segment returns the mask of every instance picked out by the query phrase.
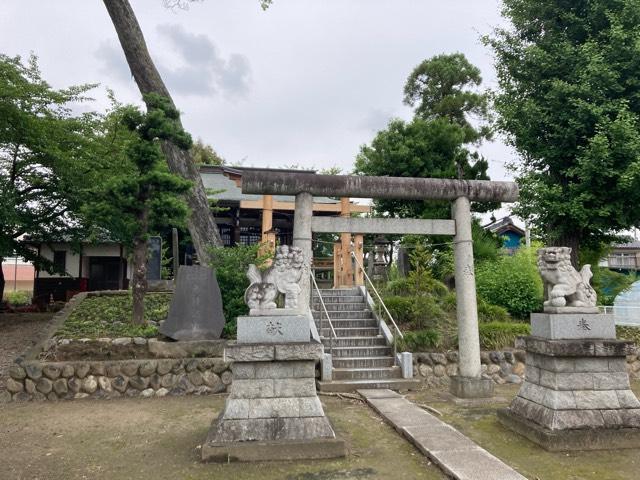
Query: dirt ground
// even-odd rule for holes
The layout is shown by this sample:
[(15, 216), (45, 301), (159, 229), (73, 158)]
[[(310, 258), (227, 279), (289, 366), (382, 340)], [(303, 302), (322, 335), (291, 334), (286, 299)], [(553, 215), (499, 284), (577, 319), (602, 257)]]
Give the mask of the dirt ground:
[[(435, 408), (443, 414), (443, 420), (453, 426), (490, 452), (507, 463), (530, 480), (628, 480), (640, 478), (640, 449), (581, 452), (548, 452), (540, 447), (503, 427), (497, 420), (496, 409), (507, 406), (518, 390), (519, 386), (515, 385), (496, 386), (496, 396), (489, 402), (462, 406), (452, 403), (447, 392), (430, 389), (409, 394), (409, 398), (415, 402), (427, 404)], [(640, 381), (636, 381), (631, 383), (634, 391), (640, 398)]]
[(26, 314), (12, 313), (0, 313), (0, 391), (5, 390), (5, 381), (9, 366), (12, 364), (15, 358), (37, 342), (40, 336), (48, 327), (54, 313), (30, 313)]
[(0, 479), (14, 480), (136, 479), (173, 480), (220, 479), (301, 480), (385, 479), (404, 480), (446, 478), (428, 460), (361, 402), (322, 396), (322, 401), (339, 435), (347, 441), (350, 453), (346, 459), (252, 464), (204, 464), (199, 461), (199, 446), (205, 439), (210, 423), (223, 407), (225, 397), (217, 395), (205, 397), (168, 397), (153, 399), (82, 400), (69, 402), (8, 404), (0, 405)]

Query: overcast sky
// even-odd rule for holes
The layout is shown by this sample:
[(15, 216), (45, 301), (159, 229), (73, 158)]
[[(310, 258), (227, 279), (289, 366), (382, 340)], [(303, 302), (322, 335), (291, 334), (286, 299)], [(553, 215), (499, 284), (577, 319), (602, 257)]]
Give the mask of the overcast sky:
[[(194, 137), (201, 137), (230, 162), (249, 166), (274, 167), (294, 164), (322, 168), (336, 165), (349, 172), (361, 144), (366, 143), (393, 117), (410, 118), (412, 112), (401, 103), (404, 80), (419, 62), (439, 53), (463, 52), (482, 72), (486, 87), (496, 86), (492, 56), (478, 38), (500, 24), (499, 0), (275, 0), (270, 10), (262, 11), (257, 0), (206, 0), (191, 4), (190, 9), (173, 11), (164, 9), (162, 0), (132, 0), (132, 4), (145, 35), (151, 53), (183, 115), (184, 124)], [(6, 54), (27, 56), (31, 51), (38, 55), (43, 77), (56, 87), (85, 83), (101, 83), (94, 93), (93, 110), (106, 108), (105, 88), (112, 88), (122, 102), (139, 102), (139, 93), (133, 81), (102, 0), (3, 0), (0, 18), (0, 50)], [(503, 165), (514, 155), (499, 141), (482, 148), (489, 161), (492, 179), (510, 178)]]

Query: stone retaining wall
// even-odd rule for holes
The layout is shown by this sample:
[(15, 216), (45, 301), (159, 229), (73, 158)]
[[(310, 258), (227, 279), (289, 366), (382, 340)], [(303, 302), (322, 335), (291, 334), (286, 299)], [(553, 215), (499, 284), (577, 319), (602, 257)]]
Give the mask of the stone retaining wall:
[[(481, 351), (481, 365), (483, 377), (490, 378), (497, 384), (514, 383), (518, 384), (522, 382), (525, 369), (525, 352), (521, 350), (512, 350), (508, 351)], [(424, 381), (427, 386), (448, 386), (450, 382), (450, 377), (458, 374), (458, 351), (451, 352), (413, 353), (414, 376)], [(626, 369), (632, 379), (640, 379), (640, 355), (628, 355)]]
[(6, 401), (51, 400), (91, 398), (100, 398), (109, 399), (123, 396), (148, 398), (169, 395), (205, 394), (225, 392), (232, 381), (232, 375), (229, 363), (225, 363), (221, 358), (192, 358), (180, 359), (101, 361), (44, 362), (28, 361), (13, 365), (10, 369), (4, 394)]

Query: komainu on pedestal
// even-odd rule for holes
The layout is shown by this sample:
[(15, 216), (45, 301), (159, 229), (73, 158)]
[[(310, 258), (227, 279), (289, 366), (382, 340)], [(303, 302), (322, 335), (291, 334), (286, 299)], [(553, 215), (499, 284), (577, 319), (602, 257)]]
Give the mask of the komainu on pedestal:
[[(299, 283), (305, 271), (303, 254), (300, 249), (280, 245), (277, 250), (274, 264), (262, 273), (254, 265), (249, 268), (248, 276), (252, 283), (246, 291), (245, 300), (251, 310), (250, 316), (238, 317), (237, 342), (226, 347), (224, 354), (226, 361), (232, 362), (233, 382), (223, 411), (213, 423), (202, 449), (202, 460), (207, 461), (255, 461), (342, 457), (346, 455), (345, 442), (337, 438), (316, 393), (315, 380), (315, 365), (322, 357), (324, 351), (321, 343), (311, 341), (310, 319), (300, 308), (298, 295), (300, 291)], [(279, 293), (285, 295), (284, 308), (276, 308)]]
[(569, 258), (571, 249), (566, 247), (550, 247), (538, 250), (538, 265), (545, 287), (544, 313), (532, 313), (531, 318), (532, 335), (519, 340), (526, 351), (526, 364), (525, 379), (516, 397), (508, 408), (498, 411), (498, 417), (503, 424), (549, 450), (590, 450), (640, 447), (640, 402), (631, 390), (626, 365), (626, 356), (636, 352), (633, 342), (617, 340), (613, 316), (597, 313), (595, 292), (589, 284), (591, 274), (588, 264), (579, 273), (570, 265)]

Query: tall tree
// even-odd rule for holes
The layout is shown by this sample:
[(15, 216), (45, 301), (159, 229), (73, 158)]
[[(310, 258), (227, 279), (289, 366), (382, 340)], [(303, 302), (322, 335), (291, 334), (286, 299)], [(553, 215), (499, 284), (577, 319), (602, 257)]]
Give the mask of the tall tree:
[[(33, 252), (26, 240), (27, 236), (44, 241), (53, 241), (77, 237), (82, 226), (77, 214), (88, 197), (88, 188), (101, 161), (93, 153), (93, 142), (97, 118), (93, 113), (74, 117), (69, 107), (71, 102), (81, 102), (90, 85), (77, 86), (55, 91), (42, 79), (34, 55), (25, 64), (19, 57), (11, 58), (0, 54), (0, 260), (15, 253), (33, 261), (38, 268), (54, 271), (54, 264)], [(6, 282), (0, 270), (0, 299)]]
[(148, 234), (168, 225), (181, 226), (188, 212), (186, 204), (180, 197), (191, 187), (191, 183), (169, 172), (159, 142), (172, 142), (179, 150), (191, 148), (191, 139), (178, 123), (179, 114), (169, 100), (156, 94), (147, 94), (144, 100), (149, 107), (146, 115), (133, 106), (118, 107), (107, 121), (107, 126), (117, 131), (123, 125), (127, 130), (119, 133), (128, 162), (116, 173), (111, 176), (101, 189), (95, 189), (95, 199), (85, 207), (86, 216), (95, 218), (97, 223), (107, 229), (112, 238), (131, 247), (133, 268), (132, 281), (133, 305), (133, 324), (144, 324), (144, 298), (147, 287), (146, 273), (147, 265)]
[[(222, 246), (222, 241), (210, 208), (205, 189), (197, 167), (188, 150), (181, 149), (173, 143), (168, 141), (162, 141), (161, 145), (170, 171), (192, 182), (193, 188), (184, 195), (190, 210), (187, 224), (191, 238), (199, 258), (204, 259), (208, 254), (207, 245)], [(128, 0), (104, 0), (105, 6), (111, 18), (131, 72), (143, 96), (153, 92), (168, 99), (175, 109), (173, 101), (150, 55), (141, 29), (134, 12)], [(181, 125), (178, 117), (177, 122)]]
[(520, 155), (516, 166), (521, 191), (516, 213), (529, 221), (549, 244), (572, 246), (572, 261), (577, 266), (580, 247), (597, 248), (599, 243), (610, 241), (617, 231), (638, 225), (640, 216), (640, 92), (640, 0), (504, 0), (502, 14), (512, 25), (497, 30), (484, 40), (496, 54), (499, 90), (495, 98), (495, 107), (499, 115), (499, 126)]
[(217, 153), (209, 144), (205, 144), (199, 137), (193, 144), (190, 150), (190, 153), (196, 165), (222, 165), (226, 163), (224, 158)]
[[(472, 179), (487, 179), (488, 162), (472, 147), (490, 136), (486, 93), (475, 91), (481, 80), (479, 70), (468, 61), (462, 53), (436, 56), (421, 62), (408, 77), (404, 90), (406, 103), (415, 107), (415, 118), (410, 122), (392, 119), (386, 130), (380, 131), (369, 146), (362, 146), (356, 160), (354, 172), (367, 175), (378, 175)], [(406, 217), (447, 218), (451, 215), (449, 202), (394, 200), (377, 200), (374, 205), (378, 211), (394, 216)]]

